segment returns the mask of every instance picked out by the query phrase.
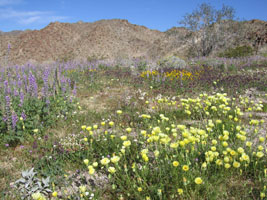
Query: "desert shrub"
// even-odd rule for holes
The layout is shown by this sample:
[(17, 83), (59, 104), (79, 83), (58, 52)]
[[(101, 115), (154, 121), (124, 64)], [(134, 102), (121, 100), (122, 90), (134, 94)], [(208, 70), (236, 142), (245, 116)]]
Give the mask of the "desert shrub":
[(187, 63), (185, 61), (178, 57), (174, 56), (169, 56), (171, 57), (164, 58), (158, 61), (159, 66), (162, 68), (168, 68), (183, 69), (187, 66)]
[(219, 57), (234, 58), (243, 57), (252, 55), (253, 51), (253, 48), (249, 46), (245, 46), (245, 45), (243, 46), (239, 46), (234, 48), (230, 48), (219, 54)]

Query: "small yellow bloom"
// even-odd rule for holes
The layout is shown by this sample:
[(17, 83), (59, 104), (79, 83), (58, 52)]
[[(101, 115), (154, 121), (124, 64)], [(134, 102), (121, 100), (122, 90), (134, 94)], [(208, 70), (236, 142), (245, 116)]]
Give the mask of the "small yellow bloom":
[(131, 145), (131, 141), (129, 140), (125, 141), (123, 143), (124, 148), (125, 147), (129, 147)]
[(143, 191), (142, 190), (141, 186), (140, 188), (139, 186), (137, 190), (139, 191), (137, 192), (139, 192)]
[(257, 152), (256, 155), (258, 158), (262, 158), (264, 155), (264, 153), (260, 151), (261, 152)]
[(126, 128), (126, 130), (129, 134), (132, 130), (131, 128)]
[(173, 166), (175, 167), (179, 166), (179, 162), (177, 161), (173, 161)]
[(97, 167), (98, 165), (97, 161), (96, 163), (95, 161), (93, 164), (93, 167)]
[(94, 168), (90, 168), (89, 171), (90, 176), (91, 175), (94, 174), (95, 170)]
[(156, 150), (154, 152), (155, 157), (158, 157), (159, 156), (159, 152), (160, 151)]
[(202, 179), (200, 177), (196, 177), (198, 178), (195, 178), (195, 183), (198, 184), (198, 185), (203, 183)]
[(259, 141), (262, 142), (266, 141), (265, 140), (265, 138), (263, 137), (259, 137)]
[(111, 127), (114, 126), (114, 122), (110, 121), (109, 124)]
[(53, 197), (57, 197), (58, 194), (55, 190), (52, 194)]
[(240, 163), (235, 161), (233, 164), (233, 167), (238, 168), (240, 167)]
[(121, 136), (121, 138), (120, 136), (121, 140), (125, 141), (126, 139), (127, 141), (127, 136)]
[(110, 162), (111, 161), (107, 158), (104, 158), (100, 161), (102, 165), (108, 165)]
[(226, 169), (228, 169), (232, 166), (228, 163), (226, 163), (225, 166)]
[(183, 165), (182, 169), (184, 170), (182, 171), (188, 171), (189, 170), (189, 166), (187, 165)]
[(98, 125), (94, 125), (93, 128), (96, 129), (98, 128)]
[(123, 113), (122, 112), (121, 110), (117, 110), (117, 114), (119, 115)]
[(178, 187), (177, 191), (179, 195), (182, 195), (183, 193), (183, 189), (179, 188)]
[(40, 130), (37, 129), (34, 129), (33, 132), (36, 133)]
[(111, 174), (115, 173), (116, 171), (117, 170), (113, 167), (109, 167), (108, 170)]
[(85, 165), (88, 165), (89, 161), (88, 159), (85, 159), (84, 162)]
[(86, 187), (87, 186), (83, 185), (79, 187), (80, 191), (83, 193), (87, 192), (86, 191)]
[(120, 157), (118, 156), (113, 156), (111, 159), (112, 164), (113, 163), (117, 163), (120, 159)]
[(89, 140), (86, 138), (84, 138), (84, 141), (87, 142)]
[(260, 196), (262, 199), (266, 197), (265, 193), (263, 191), (262, 193), (261, 191)]

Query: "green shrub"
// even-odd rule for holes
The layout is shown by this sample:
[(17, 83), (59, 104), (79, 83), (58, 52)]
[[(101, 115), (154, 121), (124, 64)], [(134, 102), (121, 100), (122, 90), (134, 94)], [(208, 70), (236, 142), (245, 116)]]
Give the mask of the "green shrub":
[(249, 46), (245, 46), (246, 45), (242, 46), (239, 46), (234, 48), (230, 48), (226, 50), (223, 52), (219, 53), (218, 57), (234, 58), (243, 57), (247, 56), (252, 55), (253, 51), (253, 48)]

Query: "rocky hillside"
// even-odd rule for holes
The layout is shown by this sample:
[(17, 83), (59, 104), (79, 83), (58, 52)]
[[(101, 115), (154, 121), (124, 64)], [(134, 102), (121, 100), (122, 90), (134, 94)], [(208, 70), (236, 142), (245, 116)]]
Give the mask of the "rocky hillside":
[[(0, 62), (2, 65), (7, 63), (22, 64), (29, 61), (34, 62), (47, 62), (56, 60), (85, 59), (120, 59), (138, 57), (142, 57), (150, 59), (171, 55), (177, 55), (185, 58), (192, 37), (196, 35), (185, 28), (181, 28), (175, 27), (165, 32), (161, 32), (156, 30), (152, 30), (142, 26), (131, 24), (126, 20), (114, 19), (112, 20), (102, 20), (92, 23), (86, 23), (82, 22), (74, 23), (60, 23), (58, 22), (52, 23), (40, 30), (14, 31), (6, 33), (0, 31)], [(254, 20), (246, 22), (248, 32), (243, 36), (242, 40), (252, 46), (256, 46), (260, 49), (267, 45), (267, 22), (258, 20)], [(8, 52), (8, 44), (12, 45)]]

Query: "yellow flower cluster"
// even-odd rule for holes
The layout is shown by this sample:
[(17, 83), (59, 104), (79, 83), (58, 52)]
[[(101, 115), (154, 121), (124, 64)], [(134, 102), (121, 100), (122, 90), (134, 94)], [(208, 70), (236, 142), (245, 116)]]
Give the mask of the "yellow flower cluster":
[[(184, 185), (195, 184), (194, 188), (207, 184), (209, 179), (203, 174), (212, 174), (214, 169), (218, 173), (241, 174), (250, 170), (257, 170), (267, 174), (266, 163), (266, 136), (261, 135), (257, 135), (261, 129), (264, 121), (256, 119), (251, 119), (244, 125), (243, 118), (247, 109), (246, 104), (240, 104), (237, 99), (231, 98), (224, 94), (218, 93), (210, 95), (204, 93), (194, 98), (187, 98), (171, 100), (173, 98), (165, 98), (157, 99), (155, 103), (170, 105), (170, 109), (178, 109), (182, 112), (186, 113), (190, 119), (197, 118), (202, 120), (196, 125), (187, 125), (180, 123), (178, 125), (176, 117), (161, 113), (137, 114), (142, 121), (143, 129), (125, 127), (119, 124), (107, 123), (102, 126), (95, 124), (91, 126), (81, 126), (82, 130), (88, 135), (88, 145), (95, 143), (104, 147), (114, 146), (114, 152), (110, 151), (108, 157), (106, 152), (99, 161), (100, 166), (93, 160), (89, 166), (90, 161), (87, 159), (83, 160), (88, 169), (90, 174), (94, 174), (97, 169), (107, 171), (110, 177), (120, 177), (120, 179), (132, 173), (130, 176), (133, 182), (134, 190), (141, 194), (148, 194), (150, 183), (145, 183), (149, 178), (143, 176), (153, 176), (153, 170), (159, 171), (166, 181), (168, 176), (175, 180), (173, 191), (178, 195), (183, 195), (186, 191)], [(158, 195), (164, 194), (163, 188), (157, 188)], [(260, 103), (257, 107), (261, 107)]]
[(203, 70), (200, 70), (195, 72), (191, 72), (184, 69), (180, 70), (176, 69), (169, 72), (160, 73), (160, 72), (156, 70), (150, 71), (149, 70), (145, 71), (140, 74), (141, 77), (146, 79), (146, 78), (150, 79), (150, 78), (158, 76), (165, 77), (171, 80), (189, 80), (198, 79), (199, 77), (203, 72)]

